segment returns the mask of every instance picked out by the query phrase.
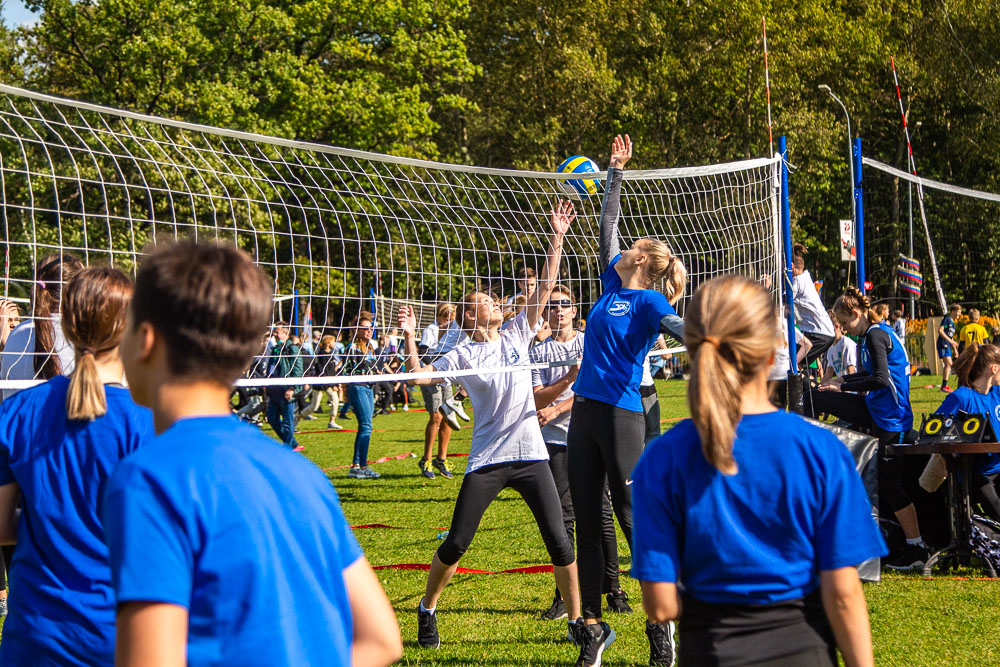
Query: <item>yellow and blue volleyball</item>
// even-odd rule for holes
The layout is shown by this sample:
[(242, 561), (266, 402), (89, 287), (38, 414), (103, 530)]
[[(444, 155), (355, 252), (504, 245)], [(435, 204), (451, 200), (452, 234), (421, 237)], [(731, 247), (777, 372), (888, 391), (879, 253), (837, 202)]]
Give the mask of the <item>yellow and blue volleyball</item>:
[[(583, 197), (596, 194), (600, 185), (599, 179), (586, 179), (578, 178), (564, 180), (560, 179), (559, 184), (571, 196)], [(561, 174), (583, 174), (599, 172), (599, 168), (594, 161), (584, 156), (572, 156), (559, 165), (557, 172)]]

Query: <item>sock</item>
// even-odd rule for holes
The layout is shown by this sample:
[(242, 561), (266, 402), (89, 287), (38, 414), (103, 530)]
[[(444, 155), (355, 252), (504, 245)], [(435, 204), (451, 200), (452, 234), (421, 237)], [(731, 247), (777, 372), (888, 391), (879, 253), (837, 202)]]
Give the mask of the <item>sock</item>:
[(921, 537), (910, 539), (906, 539), (907, 544), (917, 546), (926, 547), (926, 545)]
[(419, 604), (419, 608), (421, 612), (424, 612), (434, 614), (436, 611), (436, 607), (431, 609), (427, 609), (424, 605), (424, 601), (422, 597), (421, 600)]

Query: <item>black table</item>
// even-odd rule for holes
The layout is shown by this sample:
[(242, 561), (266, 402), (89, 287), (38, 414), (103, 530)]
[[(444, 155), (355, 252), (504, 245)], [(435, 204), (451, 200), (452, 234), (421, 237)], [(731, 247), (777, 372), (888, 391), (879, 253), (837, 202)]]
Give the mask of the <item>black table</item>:
[[(888, 454), (913, 455), (941, 454), (946, 461), (948, 472), (948, 495), (951, 541), (947, 546), (933, 553), (924, 565), (923, 576), (931, 576), (933, 565), (943, 561), (953, 561), (953, 568), (976, 557), (970, 545), (970, 524), (972, 512), (969, 483), (973, 458), (972, 454), (985, 454), (1000, 453), (1000, 441), (986, 443), (944, 443), (901, 445), (888, 445), (886, 449)], [(990, 577), (997, 577), (996, 573), (988, 562), (983, 565)], [(960, 453), (964, 456), (948, 456)]]

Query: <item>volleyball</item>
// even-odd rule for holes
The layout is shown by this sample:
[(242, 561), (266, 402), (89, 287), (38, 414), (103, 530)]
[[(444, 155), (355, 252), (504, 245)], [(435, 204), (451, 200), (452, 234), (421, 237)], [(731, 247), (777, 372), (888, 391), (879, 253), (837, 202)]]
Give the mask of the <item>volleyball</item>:
[[(557, 172), (561, 174), (583, 174), (600, 172), (600, 169), (594, 161), (584, 156), (573, 156), (568, 158), (558, 166)], [(559, 184), (570, 196), (583, 197), (596, 194), (600, 183), (599, 179), (579, 179), (559, 180)]]

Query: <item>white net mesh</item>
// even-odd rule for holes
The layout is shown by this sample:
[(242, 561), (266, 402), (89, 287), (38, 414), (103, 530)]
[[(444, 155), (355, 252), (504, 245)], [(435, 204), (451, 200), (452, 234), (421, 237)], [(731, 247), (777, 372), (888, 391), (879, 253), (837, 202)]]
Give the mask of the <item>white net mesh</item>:
[[(72, 253), (86, 264), (110, 264), (131, 273), (147, 244), (179, 237), (232, 241), (249, 252), (274, 281), (275, 319), (291, 322), (294, 334), (345, 334), (359, 310), (374, 311), (379, 333), (390, 333), (399, 304), (415, 305), (421, 327), (431, 321), (437, 302), (456, 301), (470, 290), (490, 288), (506, 297), (516, 293), (515, 276), (524, 266), (540, 270), (547, 242), (549, 209), (567, 193), (557, 174), (467, 167), (372, 154), (158, 119), (0, 86), (0, 197), (4, 255), (3, 294), (20, 302), (23, 317), (30, 317), (35, 264), (49, 253)], [(728, 272), (771, 277), (776, 303), (779, 299), (778, 157), (697, 168), (626, 172), (622, 187), (622, 246), (642, 235), (666, 240), (690, 270), (689, 296), (705, 279)], [(565, 241), (560, 278), (576, 295), (582, 318), (600, 293), (597, 242), (601, 200), (599, 195), (574, 199), (578, 216)], [(15, 386), (10, 375), (0, 378), (0, 386)], [(603, 182), (605, 173), (585, 175)], [(257, 378), (244, 384), (267, 384)]]

